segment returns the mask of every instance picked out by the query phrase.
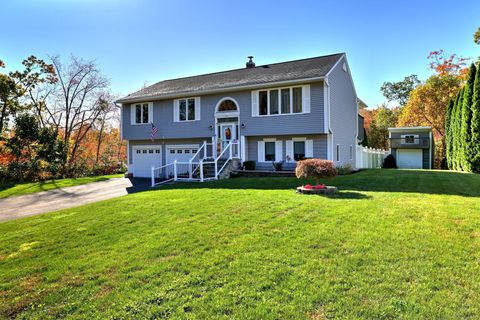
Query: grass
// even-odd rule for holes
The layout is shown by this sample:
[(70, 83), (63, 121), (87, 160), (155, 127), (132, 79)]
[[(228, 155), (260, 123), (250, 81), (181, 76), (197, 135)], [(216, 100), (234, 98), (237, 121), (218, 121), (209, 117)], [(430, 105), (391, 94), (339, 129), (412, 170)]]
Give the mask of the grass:
[(51, 180), (37, 182), (21, 183), (12, 183), (0, 186), (0, 199), (8, 197), (22, 195), (44, 191), (61, 188), (80, 185), (93, 182), (104, 181), (113, 178), (122, 177), (124, 174), (114, 174), (112, 175), (108, 175), (88, 177), (72, 178), (67, 179)]
[(480, 176), (453, 172), (401, 170), (370, 170), (337, 178), (330, 183), (340, 187), (341, 193), (331, 197), (298, 195), (291, 189), (300, 183), (295, 178), (240, 178), (201, 184), (180, 184), (40, 216), (7, 222), (0, 225), (0, 316), (14, 318), (94, 318), (259, 319), (462, 319), (477, 318), (480, 312)]

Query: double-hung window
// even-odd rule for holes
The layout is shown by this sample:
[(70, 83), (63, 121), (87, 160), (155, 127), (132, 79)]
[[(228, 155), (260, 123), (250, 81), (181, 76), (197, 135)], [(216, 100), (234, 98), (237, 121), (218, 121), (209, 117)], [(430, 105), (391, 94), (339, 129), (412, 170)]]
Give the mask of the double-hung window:
[(290, 140), (286, 140), (286, 158), (287, 162), (294, 162), (308, 158), (313, 158), (313, 140), (305, 137), (295, 137)]
[(200, 98), (199, 97), (195, 98), (185, 98), (174, 100), (174, 121), (177, 122), (191, 121), (200, 120)]
[(265, 139), (258, 142), (258, 162), (275, 162), (282, 161), (283, 153), (282, 148), (283, 142), (273, 139)]
[(252, 93), (252, 115), (255, 116), (284, 115), (288, 114), (309, 113), (310, 111), (310, 85), (305, 85), (303, 86), (298, 86), (286, 88), (270, 89), (254, 91)]
[(131, 124), (148, 124), (152, 122), (153, 122), (153, 104), (151, 103), (137, 103), (131, 105)]

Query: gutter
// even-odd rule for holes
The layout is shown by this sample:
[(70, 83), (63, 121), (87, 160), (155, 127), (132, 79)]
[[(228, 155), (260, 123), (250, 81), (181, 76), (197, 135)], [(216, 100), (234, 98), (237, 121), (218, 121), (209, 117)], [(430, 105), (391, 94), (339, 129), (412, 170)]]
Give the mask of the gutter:
[(208, 90), (186, 91), (188, 92), (175, 93), (164, 95), (159, 95), (143, 96), (131, 98), (126, 97), (116, 100), (115, 103), (129, 103), (150, 101), (184, 97), (189, 96), (202, 94), (200, 95), (228, 92), (240, 90), (257, 89), (265, 88), (269, 88), (273, 86), (284, 85), (298, 84), (316, 81), (323, 81), (328, 78), (324, 76), (320, 76), (318, 77), (306, 78), (294, 80), (287, 80), (283, 81), (271, 82), (262, 84), (258, 84), (239, 86), (234, 86), (226, 88)]

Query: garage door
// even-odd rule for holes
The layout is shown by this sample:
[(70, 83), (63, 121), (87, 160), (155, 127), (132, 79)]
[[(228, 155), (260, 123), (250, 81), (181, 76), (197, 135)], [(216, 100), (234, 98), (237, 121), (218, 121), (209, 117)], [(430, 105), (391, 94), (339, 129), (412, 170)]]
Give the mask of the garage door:
[(166, 163), (173, 163), (175, 160), (179, 162), (187, 162), (195, 155), (197, 151), (199, 146), (197, 145), (167, 145), (166, 148)]
[(133, 173), (134, 177), (151, 177), (151, 167), (154, 166), (156, 167), (161, 166), (161, 146), (135, 146), (132, 148), (133, 156)]
[(422, 149), (397, 149), (397, 165), (399, 168), (403, 168), (422, 169), (423, 167), (423, 160), (422, 162), (423, 156)]

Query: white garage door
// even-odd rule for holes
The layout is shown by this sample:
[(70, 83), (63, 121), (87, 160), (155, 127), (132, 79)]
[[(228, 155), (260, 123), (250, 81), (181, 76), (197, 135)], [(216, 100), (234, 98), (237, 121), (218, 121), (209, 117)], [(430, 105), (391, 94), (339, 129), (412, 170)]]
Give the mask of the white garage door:
[(197, 145), (167, 145), (166, 148), (166, 163), (173, 163), (175, 160), (179, 162), (187, 162), (195, 155), (197, 151), (199, 146)]
[(135, 146), (132, 148), (133, 156), (133, 173), (134, 177), (151, 177), (151, 167), (153, 166), (157, 167), (161, 166), (161, 146), (157, 145), (158, 146)]
[(422, 169), (423, 167), (423, 158), (422, 149), (397, 149), (397, 165), (399, 168), (403, 168)]

